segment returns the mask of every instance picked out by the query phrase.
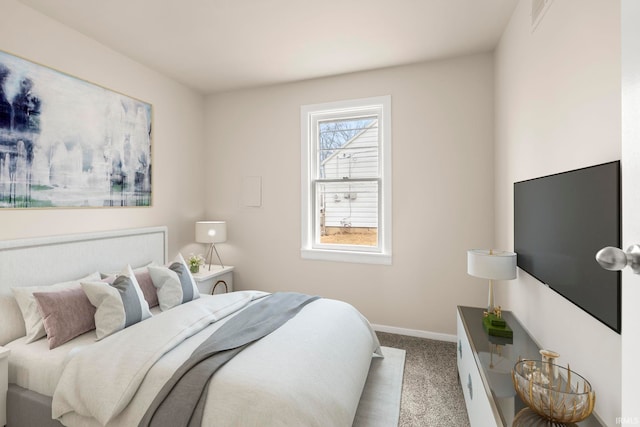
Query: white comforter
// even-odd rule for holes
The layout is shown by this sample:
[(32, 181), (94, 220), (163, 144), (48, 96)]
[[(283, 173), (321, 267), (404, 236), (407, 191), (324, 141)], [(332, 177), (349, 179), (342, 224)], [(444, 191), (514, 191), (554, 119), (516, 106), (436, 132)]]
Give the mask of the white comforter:
[[(251, 345), (219, 370), (211, 381), (205, 413), (204, 426), (351, 426), (368, 371), (373, 352), (380, 350), (377, 338), (365, 318), (349, 304), (329, 299), (319, 299), (309, 304), (296, 316), (270, 335)], [(79, 352), (66, 366), (53, 396), (53, 416), (68, 426), (136, 426), (149, 404), (177, 367), (216, 329), (235, 313), (265, 294), (261, 292), (235, 292), (229, 294), (205, 297), (177, 307), (126, 329)]]

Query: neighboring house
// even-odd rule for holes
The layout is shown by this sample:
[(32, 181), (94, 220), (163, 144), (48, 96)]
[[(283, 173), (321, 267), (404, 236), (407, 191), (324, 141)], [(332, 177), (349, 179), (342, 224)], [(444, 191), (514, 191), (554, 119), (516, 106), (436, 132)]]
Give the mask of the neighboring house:
[[(341, 231), (345, 228), (359, 228), (376, 229), (378, 222), (378, 181), (348, 181), (326, 184), (319, 191), (321, 211), (321, 223), (323, 227), (323, 234), (331, 234)], [(348, 141), (323, 161), (321, 166), (323, 177), (327, 179), (343, 179), (348, 178), (354, 180), (365, 178), (377, 177), (379, 164), (378, 151), (378, 121), (374, 120), (363, 130)]]

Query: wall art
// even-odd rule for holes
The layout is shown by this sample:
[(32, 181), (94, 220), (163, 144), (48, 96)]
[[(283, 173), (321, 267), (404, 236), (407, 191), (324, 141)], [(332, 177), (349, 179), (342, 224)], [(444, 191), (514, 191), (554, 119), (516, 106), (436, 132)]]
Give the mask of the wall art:
[(150, 206), (152, 198), (152, 176), (151, 157), (152, 135), (152, 108), (149, 104), (7, 53), (0, 51), (0, 208), (41, 208)]

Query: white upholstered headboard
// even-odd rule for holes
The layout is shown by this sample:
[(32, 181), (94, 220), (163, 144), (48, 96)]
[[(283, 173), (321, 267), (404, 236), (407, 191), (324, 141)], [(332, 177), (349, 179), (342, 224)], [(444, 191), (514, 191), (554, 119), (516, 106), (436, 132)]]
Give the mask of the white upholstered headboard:
[(153, 262), (164, 265), (167, 261), (167, 226), (144, 228), (110, 231), (4, 241), (0, 241), (0, 345), (3, 345), (25, 334), (24, 326), (21, 333), (8, 325), (23, 324), (22, 315), (10, 289), (19, 286), (42, 286), (77, 279), (93, 272), (118, 272), (128, 263), (134, 268)]

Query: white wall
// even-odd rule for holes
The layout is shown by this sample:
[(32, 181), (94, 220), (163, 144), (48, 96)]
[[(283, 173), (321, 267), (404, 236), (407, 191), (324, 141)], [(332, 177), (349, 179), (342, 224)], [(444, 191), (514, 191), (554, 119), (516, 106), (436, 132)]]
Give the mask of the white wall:
[[(455, 309), (457, 304), (484, 305), (488, 283), (466, 275), (466, 250), (473, 247), (489, 247), (493, 242), (493, 154), (493, 75), (491, 54), (482, 54), (443, 61), (392, 68), (295, 83), (214, 95), (207, 98), (207, 218), (228, 220), (228, 242), (219, 247), (223, 261), (236, 266), (234, 284), (240, 289), (255, 288), (269, 291), (292, 290), (345, 300), (355, 305), (372, 323), (440, 334), (455, 334)], [(301, 174), (300, 107), (304, 105), (383, 95), (392, 96), (393, 167), (393, 266), (383, 266), (307, 260), (301, 259), (300, 178)], [(264, 204), (259, 208), (242, 207), (241, 180), (247, 176), (262, 176)]]
[(202, 217), (204, 212), (201, 153), (204, 141), (204, 97), (59, 23), (13, 0), (0, 0), (0, 49), (153, 104), (153, 130), (152, 153), (153, 181), (153, 206), (149, 208), (132, 208), (0, 210), (0, 239), (6, 239), (157, 225), (169, 225), (169, 244), (170, 256), (183, 246), (193, 241), (193, 223)]
[[(612, 0), (563, 0), (553, 2), (535, 33), (530, 30), (530, 1), (520, 1), (495, 53), (495, 168), (495, 225), (498, 247), (513, 248), (513, 182), (619, 159), (621, 152), (620, 2)], [(543, 347), (553, 349), (561, 354), (560, 364), (567, 364), (590, 380), (597, 393), (596, 411), (608, 425), (615, 425), (615, 417), (620, 416), (621, 388), (621, 336), (519, 269), (519, 278), (500, 289), (499, 298), (505, 301)]]

